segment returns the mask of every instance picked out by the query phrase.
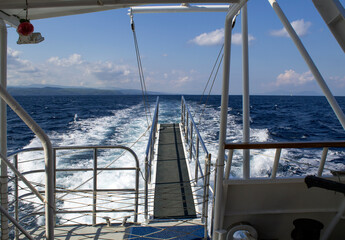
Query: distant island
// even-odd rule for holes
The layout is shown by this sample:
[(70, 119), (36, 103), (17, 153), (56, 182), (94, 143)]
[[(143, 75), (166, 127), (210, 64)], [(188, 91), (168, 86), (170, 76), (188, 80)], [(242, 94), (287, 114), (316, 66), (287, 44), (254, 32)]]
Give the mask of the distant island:
[[(8, 87), (9, 93), (14, 96), (48, 96), (79, 95), (140, 95), (142, 94), (141, 90), (123, 89), (112, 89), (108, 90), (102, 89), (87, 88), (83, 88), (53, 87)], [(149, 92), (146, 94), (154, 95), (162, 93)]]

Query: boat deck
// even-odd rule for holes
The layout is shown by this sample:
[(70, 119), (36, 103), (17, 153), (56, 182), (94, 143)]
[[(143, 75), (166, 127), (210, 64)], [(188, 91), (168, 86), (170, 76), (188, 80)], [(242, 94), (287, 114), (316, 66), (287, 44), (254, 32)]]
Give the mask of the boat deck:
[(179, 126), (178, 124), (161, 124), (160, 127), (158, 149), (155, 189), (154, 204), (154, 219), (169, 219), (173, 218), (177, 219), (182, 218), (195, 218), (196, 214), (187, 166)]
[[(205, 229), (203, 224), (198, 219), (194, 219), (187, 222), (185, 221), (174, 221), (152, 222), (145, 226), (133, 224), (127, 224), (123, 226), (120, 224), (112, 224), (108, 226), (104, 224), (97, 224), (96, 226), (88, 225), (77, 225), (55, 226), (55, 235), (54, 239), (59, 240), (79, 240), (86, 239), (109, 240), (123, 239), (130, 240), (139, 240), (176, 239), (190, 240), (203, 239)], [(45, 227), (43, 226), (30, 232), (35, 239), (45, 239)], [(18, 239), (27, 239), (23, 235)]]

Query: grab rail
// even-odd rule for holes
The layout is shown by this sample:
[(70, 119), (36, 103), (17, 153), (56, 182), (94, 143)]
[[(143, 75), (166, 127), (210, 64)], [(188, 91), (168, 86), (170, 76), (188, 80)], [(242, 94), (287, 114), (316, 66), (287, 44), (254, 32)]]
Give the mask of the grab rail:
[[(182, 95), (181, 102), (181, 123), (183, 127), (184, 128), (182, 128), (185, 134), (185, 139), (189, 147), (189, 155), (191, 160), (193, 157), (193, 150), (194, 150), (196, 162), (195, 173), (195, 179), (198, 179), (198, 171), (200, 171), (202, 179), (204, 176), (201, 167), (199, 159), (199, 147), (200, 143), (205, 154), (205, 158), (208, 158), (209, 154), (207, 149), (194, 120), (192, 114), (191, 114), (189, 109), (183, 96)], [(196, 137), (196, 142), (194, 147), (193, 140), (193, 132), (195, 129)]]
[(278, 166), (280, 160), (281, 150), (284, 148), (321, 148), (323, 149), (317, 176), (322, 176), (322, 174), (326, 160), (329, 147), (330, 148), (345, 148), (345, 141), (334, 141), (332, 142), (296, 142), (274, 143), (227, 143), (224, 145), (224, 149), (228, 149), (229, 151), (228, 159), (225, 172), (225, 178), (228, 179), (230, 174), (233, 152), (234, 150), (241, 149), (276, 149), (275, 157), (273, 165), (271, 178), (276, 178)]
[(157, 129), (158, 122), (159, 108), (159, 97), (157, 97), (155, 110), (152, 122), (151, 127), (149, 138), (146, 150), (145, 159), (145, 219), (148, 219), (148, 185), (151, 181), (151, 170), (152, 162), (154, 155), (154, 148), (155, 140)]
[[(139, 177), (140, 169), (138, 157), (133, 150), (125, 146), (115, 145), (117, 146), (67, 146), (55, 147), (53, 148), (54, 156), (53, 160), (54, 164), (54, 187), (53, 192), (58, 193), (64, 193), (63, 197), (69, 194), (76, 193), (81, 193), (92, 192), (92, 210), (72, 210), (74, 211), (67, 210), (61, 211), (57, 210), (55, 214), (82, 213), (92, 213), (92, 221), (93, 225), (97, 224), (96, 219), (98, 212), (134, 212), (134, 222), (137, 222), (138, 218), (139, 194)], [(134, 189), (99, 189), (97, 186), (97, 182), (99, 171), (106, 171), (116, 171), (121, 170), (125, 171), (130, 170), (135, 171), (135, 185)], [(125, 209), (121, 208), (120, 210), (112, 209), (106, 210), (108, 209), (98, 210), (97, 207), (97, 193), (105, 191), (110, 192), (133, 192), (134, 196), (134, 209)], [(56, 165), (57, 152), (67, 150), (85, 150), (93, 152), (93, 167), (89, 168), (86, 167), (82, 168), (68, 168), (58, 169)], [(56, 185), (56, 173), (61, 171), (70, 172), (77, 172), (84, 171), (82, 172), (93, 171), (93, 177), (86, 181), (92, 180), (93, 184), (92, 189), (75, 189), (57, 190)], [(114, 149), (119, 149), (124, 150), (131, 154), (135, 161), (135, 166), (131, 167), (98, 167), (97, 152), (101, 149), (105, 149), (109, 150)], [(18, 192), (19, 188), (17, 176), (14, 179), (14, 194), (15, 192), (14, 210), (15, 220), (19, 223), (19, 216), (18, 218), (19, 208), (18, 201), (22, 198), (32, 195), (32, 193), (28, 193), (18, 196)], [(42, 151), (44, 148), (29, 148), (17, 151), (10, 154), (9, 157), (13, 158), (14, 166), (18, 167), (18, 162), (19, 154), (36, 151)], [(20, 176), (38, 173), (42, 173), (46, 170), (38, 169), (22, 172)], [(35, 214), (41, 215), (43, 212), (36, 212)], [(36, 192), (40, 194), (41, 190)], [(78, 188), (84, 184), (82, 184), (77, 187)], [(104, 202), (104, 199), (100, 200)]]
[[(183, 96), (182, 95), (181, 102), (181, 120), (182, 130), (184, 133), (186, 143), (189, 147), (189, 156), (190, 160), (195, 159), (195, 172), (194, 174), (195, 184), (197, 184), (199, 172), (204, 181), (203, 182), (203, 191), (202, 216), (202, 220), (205, 225), (205, 236), (207, 236), (208, 212), (209, 191), (213, 192), (213, 190), (209, 183), (210, 183), (211, 154), (208, 151), (198, 129), (196, 124), (190, 111)], [(203, 173), (200, 162), (199, 158), (200, 152), (200, 144), (205, 154), (205, 174)], [(193, 138), (194, 132), (196, 136), (195, 143)]]
[(47, 240), (54, 240), (55, 211), (55, 201), (54, 197), (53, 172), (54, 172), (53, 165), (53, 156), (52, 145), (50, 139), (40, 127), (20, 105), (7, 91), (4, 87), (0, 85), (0, 96), (8, 105), (37, 136), (40, 140), (44, 149), (45, 157), (45, 191), (45, 213), (46, 235)]

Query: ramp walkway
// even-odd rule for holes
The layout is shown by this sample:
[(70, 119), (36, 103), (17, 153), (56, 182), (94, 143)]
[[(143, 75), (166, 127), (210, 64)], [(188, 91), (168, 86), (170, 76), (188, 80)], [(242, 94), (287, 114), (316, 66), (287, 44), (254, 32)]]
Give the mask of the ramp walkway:
[(196, 213), (193, 198), (184, 151), (183, 149), (180, 131), (178, 124), (161, 124), (160, 127), (158, 147), (158, 151), (156, 175), (156, 180), (154, 202), (154, 219), (169, 219), (174, 218), (178, 219), (185, 218), (196, 218)]

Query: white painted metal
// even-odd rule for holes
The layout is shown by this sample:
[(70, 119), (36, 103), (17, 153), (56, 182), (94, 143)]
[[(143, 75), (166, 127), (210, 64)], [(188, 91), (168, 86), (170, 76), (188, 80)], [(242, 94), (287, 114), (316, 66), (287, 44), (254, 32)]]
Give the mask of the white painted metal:
[(322, 174), (326, 160), (328, 152), (328, 148), (327, 147), (323, 148), (323, 150), (322, 155), (319, 167), (317, 176), (320, 176), (318, 177), (322, 176)]
[(281, 154), (281, 150), (282, 150), (281, 148), (277, 148), (276, 150), (274, 162), (272, 170), (271, 178), (273, 179), (276, 178), (277, 171), (280, 158)]
[(229, 9), (229, 5), (195, 5), (183, 4), (179, 6), (152, 6), (146, 7), (148, 6), (142, 7), (133, 7), (129, 10), (132, 14), (143, 13), (173, 13), (194, 12), (227, 12)]
[(334, 218), (333, 218), (331, 222), (325, 230), (324, 234), (321, 236), (321, 240), (328, 240), (331, 235), (334, 229), (344, 214), (345, 210), (345, 201), (344, 199), (340, 206), (338, 211)]
[(320, 14), (338, 42), (340, 46), (343, 50), (345, 53), (345, 11), (342, 5), (339, 1), (340, 0), (313, 0), (313, 2)]
[[(240, 3), (231, 5), (226, 17), (224, 31), (224, 46), (223, 75), (222, 92), (221, 103), (220, 126), (219, 143), (218, 156), (216, 166), (217, 170), (216, 183), (216, 193), (215, 206), (214, 213), (215, 211), (214, 220), (214, 231), (215, 235), (217, 230), (221, 230), (222, 227), (220, 223), (221, 219), (222, 194), (223, 184), (224, 170), (224, 166), (225, 152), (223, 146), (226, 141), (227, 118), (228, 110), (229, 88), (230, 66), (231, 41), (232, 31), (232, 21), (234, 17), (242, 7), (248, 0), (241, 0)], [(214, 236), (217, 238), (218, 236)]]
[(45, 183), (45, 210), (46, 232), (46, 238), (49, 240), (54, 240), (54, 224), (55, 226), (54, 217), (55, 212), (54, 187), (54, 177), (53, 154), (52, 145), (49, 138), (34, 120), (30, 116), (2, 86), (0, 86), (0, 95), (1, 97), (23, 121), (37, 136), (41, 141), (44, 149), (45, 159), (46, 176)]
[(17, 28), (20, 23), (18, 18), (13, 16), (7, 15), (4, 13), (0, 11), (0, 19), (2, 19), (7, 24), (11, 26), (12, 27)]
[[(28, 18), (32, 20), (79, 14), (103, 11), (108, 10), (123, 8), (127, 8), (132, 7), (138, 5), (161, 4), (181, 4), (185, 2), (184, 0), (132, 0), (102, 0), (102, 2), (95, 0), (37, 0), (33, 1), (29, 1), (29, 13)], [(26, 13), (22, 10), (26, 8), (25, 1), (21, 0), (0, 0), (0, 10), (6, 14), (10, 16), (17, 16), (20, 18), (25, 18)], [(212, 3), (222, 3), (226, 4), (239, 2), (241, 0), (218, 0)], [(191, 3), (209, 3), (211, 0), (193, 0), (187, 2)]]
[[(223, 181), (227, 190), (227, 197), (226, 206), (224, 212), (224, 230), (234, 224), (240, 222), (248, 222), (257, 229), (260, 235), (260, 239), (291, 239), (291, 232), (294, 227), (292, 223), (295, 219), (302, 218), (314, 219), (323, 223), (326, 229), (332, 224), (332, 220), (338, 222), (344, 210), (344, 195), (341, 193), (337, 193), (318, 188), (307, 188), (304, 181), (304, 177), (296, 177), (292, 178), (278, 178), (274, 179), (266, 178), (252, 178), (247, 180), (239, 179), (232, 179)], [(339, 237), (334, 239), (344, 239), (338, 236), (344, 236), (344, 229), (340, 228), (336, 228), (331, 234), (335, 234)], [(329, 180), (338, 181), (343, 182), (345, 177), (330, 177)]]
[(275, 0), (269, 0), (269, 2), (283, 24), (285, 28), (294, 42), (308, 66), (314, 77), (318, 83), (323, 92), (332, 108), (341, 124), (345, 130), (345, 116), (331, 92), (316, 66), (296, 33), (288, 20), (278, 4)]
[[(7, 31), (5, 22), (0, 18), (0, 84), (3, 88), (7, 88)], [(6, 103), (0, 98), (0, 153), (5, 156), (7, 155), (7, 116)], [(7, 190), (8, 192), (7, 171), (7, 166), (1, 161), (1, 171), (0, 175), (1, 187), (0, 192), (1, 196), (1, 203), (2, 207), (6, 210), (8, 209), (8, 197)], [(8, 225), (8, 219), (3, 214), (1, 217), (1, 239), (8, 239), (9, 234)]]
[[(242, 8), (241, 20), (242, 28), (242, 61), (243, 95), (243, 143), (249, 143), (250, 139), (250, 124), (249, 120), (250, 116), (249, 107), (250, 103), (249, 102), (249, 71), (248, 48), (248, 24), (247, 7), (246, 3)], [(250, 152), (246, 148), (243, 152), (243, 178), (246, 179), (250, 178)]]
[(225, 171), (225, 175), (224, 179), (229, 179), (230, 175), (231, 167), (232, 163), (233, 155), (234, 150), (232, 149), (231, 148), (228, 152), (228, 154), (226, 166)]

